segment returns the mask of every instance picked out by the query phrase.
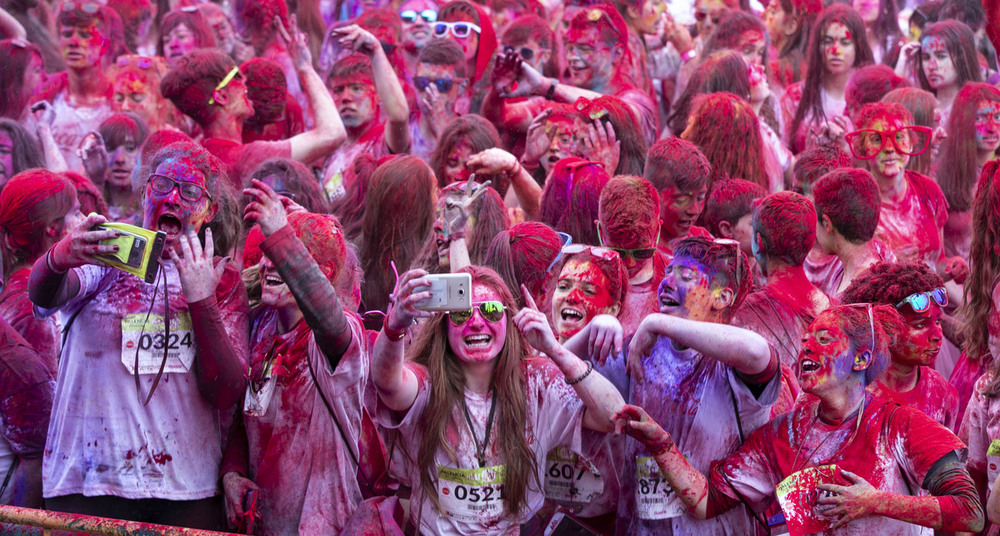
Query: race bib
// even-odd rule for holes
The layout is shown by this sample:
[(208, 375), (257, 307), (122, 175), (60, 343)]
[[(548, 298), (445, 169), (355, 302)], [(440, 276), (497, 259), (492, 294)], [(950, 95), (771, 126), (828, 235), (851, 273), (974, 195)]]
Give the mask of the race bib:
[(788, 531), (791, 536), (810, 534), (824, 531), (829, 529), (833, 521), (822, 516), (822, 507), (818, 503), (819, 498), (830, 494), (817, 489), (818, 485), (823, 483), (848, 484), (841, 475), (836, 465), (825, 465), (818, 467), (810, 467), (792, 474), (779, 483), (776, 489), (776, 495), (787, 524)]
[(122, 362), (130, 373), (135, 373), (134, 366), (138, 349), (138, 374), (155, 374), (159, 371), (165, 350), (167, 357), (163, 373), (185, 373), (189, 371), (195, 357), (195, 348), (190, 313), (182, 312), (171, 316), (169, 337), (165, 332), (165, 324), (163, 315), (150, 314), (147, 321), (144, 313), (126, 315), (122, 320)]
[(1000, 446), (1000, 439), (993, 439), (987, 450), (987, 470), (988, 482), (993, 483), (1000, 474)]
[(681, 516), (686, 512), (686, 507), (678, 496), (674, 494), (653, 457), (646, 457), (638, 456), (636, 460), (636, 473), (635, 502), (639, 519), (656, 520), (668, 519)]
[(474, 469), (461, 469), (438, 465), (438, 477), (437, 488), (439, 501), (444, 513), (455, 520), (471, 523), (489, 523), (500, 519), (503, 514), (503, 484), (505, 473), (505, 467), (501, 465)]
[(598, 470), (591, 462), (565, 447), (560, 446), (549, 452), (546, 459), (545, 494), (547, 498), (558, 501), (588, 504), (602, 494), (604, 487), (604, 483)]
[(262, 417), (266, 415), (271, 400), (275, 391), (276, 379), (272, 376), (267, 376), (259, 390), (255, 390), (252, 382), (247, 387), (244, 406), (244, 414), (255, 417)]

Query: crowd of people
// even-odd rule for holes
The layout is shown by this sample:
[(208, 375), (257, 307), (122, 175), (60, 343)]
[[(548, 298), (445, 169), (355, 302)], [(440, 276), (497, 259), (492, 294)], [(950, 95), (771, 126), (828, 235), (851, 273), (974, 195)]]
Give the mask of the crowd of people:
[[(996, 534), (1000, 527), (1000, 242), (1000, 0), (409, 0), (0, 0), (0, 503), (165, 525), (266, 535), (445, 534), (867, 535)], [(442, 287), (440, 274), (465, 274), (472, 307), (427, 308)]]

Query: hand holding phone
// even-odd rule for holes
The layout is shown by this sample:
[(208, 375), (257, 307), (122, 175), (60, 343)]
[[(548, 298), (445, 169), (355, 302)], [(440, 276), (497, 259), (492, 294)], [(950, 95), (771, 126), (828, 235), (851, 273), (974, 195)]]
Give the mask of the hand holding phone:
[(166, 233), (146, 229), (128, 224), (108, 222), (104, 222), (94, 226), (94, 230), (115, 232), (114, 236), (101, 241), (102, 246), (110, 246), (114, 248), (112, 252), (96, 255), (96, 259), (108, 265), (135, 275), (148, 283), (153, 283), (159, 266), (159, 259), (165, 243)]
[(442, 312), (468, 310), (472, 308), (472, 282), (471, 275), (466, 273), (458, 274), (432, 274), (424, 277), (430, 284), (429, 297), (415, 304), (416, 308), (423, 311)]
[(102, 261), (99, 255), (115, 255), (118, 251), (120, 245), (103, 242), (117, 238), (118, 231), (111, 229), (105, 229), (95, 228), (99, 225), (107, 224), (107, 220), (104, 216), (92, 213), (88, 216), (64, 238), (53, 246), (49, 253), (49, 266), (60, 272), (88, 264), (95, 264)]

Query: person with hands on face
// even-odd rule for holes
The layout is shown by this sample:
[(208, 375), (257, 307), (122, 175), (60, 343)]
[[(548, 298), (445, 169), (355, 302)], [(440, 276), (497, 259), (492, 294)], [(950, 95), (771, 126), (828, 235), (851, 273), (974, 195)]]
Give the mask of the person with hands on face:
[[(472, 275), (472, 310), (441, 313), (420, 310), (415, 306), (430, 295), (426, 272), (417, 269), (401, 275), (393, 295), (393, 303), (372, 352), (372, 377), (379, 397), (378, 422), (403, 439), (397, 444), (406, 456), (400, 469), (413, 490), (410, 517), (422, 533), (450, 534), (471, 533), (506, 534), (515, 531), (536, 512), (544, 500), (540, 485), (544, 480), (544, 455), (559, 444), (579, 450), (582, 427), (601, 432), (611, 431), (610, 417), (625, 404), (616, 389), (589, 365), (562, 347), (528, 293), (524, 292), (528, 306), (515, 314), (513, 299), (502, 279), (490, 269), (470, 266), (459, 272)], [(404, 357), (403, 337), (417, 318), (427, 319), (417, 332)], [(548, 357), (534, 357), (527, 343)], [(473, 502), (473, 497), (494, 499)]]
[(531, 173), (536, 182), (542, 186), (557, 161), (570, 156), (581, 156), (580, 147), (581, 126), (584, 122), (582, 114), (572, 105), (549, 102), (546, 108), (533, 118), (527, 130), (524, 151), (520, 158), (524, 168)]
[(413, 83), (417, 93), (417, 101), (420, 112), (419, 117), (410, 123), (410, 132), (412, 141), (411, 154), (427, 161), (436, 146), (438, 138), (445, 126), (454, 118), (468, 113), (471, 95), (468, 72), (462, 47), (451, 39), (432, 39), (420, 52)]
[[(674, 442), (683, 438), (665, 431), (639, 407), (629, 405), (616, 418), (616, 430), (627, 432), (645, 447), (688, 515), (709, 520), (743, 504), (762, 514), (777, 498), (790, 534), (921, 534), (924, 526), (939, 530), (977, 532), (983, 529), (983, 513), (979, 498), (963, 462), (964, 446), (951, 432), (915, 408), (897, 405), (864, 391), (886, 365), (891, 339), (903, 327), (898, 313), (889, 305), (856, 304), (828, 309), (810, 326), (799, 357), (800, 384), (815, 397), (757, 429), (733, 452), (704, 470), (691, 465), (682, 452), (693, 452)], [(913, 497), (915, 484), (926, 491)]]
[[(472, 174), (489, 175), (505, 174), (508, 179), (511, 188), (505, 201), (508, 208), (513, 209), (518, 206), (523, 212), (525, 221), (534, 221), (538, 218), (542, 189), (529, 173), (513, 154), (499, 148), (491, 148), (473, 155), (465, 162), (465, 166)], [(517, 201), (511, 199), (511, 191)]]
[[(710, 462), (731, 454), (749, 433), (768, 421), (771, 407), (778, 399), (782, 381), (777, 354), (760, 334), (728, 324), (749, 290), (748, 262), (735, 240), (716, 242), (702, 238), (687, 238), (679, 242), (659, 288), (660, 312), (649, 315), (640, 323), (626, 350), (630, 376), (629, 403), (644, 407), (660, 425), (672, 434), (697, 470), (708, 471)], [(666, 530), (684, 534), (748, 534), (754, 531), (752, 518), (741, 508), (705, 522), (687, 511), (679, 494), (648, 485), (649, 479), (663, 478), (641, 444), (627, 441), (625, 448), (626, 471), (618, 511), (619, 525), (629, 534), (658, 534)]]
[(357, 52), (339, 60), (328, 75), (328, 83), (348, 138), (326, 160), (323, 173), (324, 188), (332, 200), (341, 197), (346, 192), (343, 178), (346, 170), (360, 154), (365, 153), (377, 158), (390, 154), (407, 153), (410, 147), (410, 132), (408, 126), (410, 111), (402, 87), (390, 61), (377, 38), (357, 24), (331, 30), (343, 49)]
[(167, 234), (155, 285), (104, 264), (95, 256), (113, 254), (119, 246), (100, 243), (119, 236), (119, 231), (94, 229), (108, 220), (92, 214), (33, 264), (28, 293), (38, 311), (46, 315), (60, 311), (66, 320), (60, 375), (43, 466), (47, 508), (58, 511), (216, 530), (225, 528), (217, 481), (222, 455), (220, 414), (233, 409), (245, 387), (247, 344), (247, 297), (238, 271), (229, 261), (214, 257), (212, 226), (222, 235), (235, 233), (226, 227), (235, 204), (219, 161), (192, 142), (178, 142), (158, 150), (139, 172), (144, 177), (143, 228)]
[[(352, 456), (363, 430), (363, 392), (370, 372), (361, 319), (343, 309), (335, 285), (344, 271), (355, 269), (348, 263), (347, 246), (336, 218), (292, 209), (294, 202), (278, 194), (265, 183), (254, 179), (244, 193), (252, 199), (244, 211), (244, 222), (256, 225), (247, 241), (258, 242), (264, 255), (258, 266), (262, 282), (261, 305), (252, 316), (250, 363), (250, 379), (241, 413), (243, 426), (233, 426), (222, 471), (227, 513), (231, 526), (237, 528), (249, 491), (259, 489), (261, 534), (335, 534), (343, 530), (362, 497)], [(344, 445), (338, 426), (353, 443)], [(325, 405), (336, 414), (332, 418)]]

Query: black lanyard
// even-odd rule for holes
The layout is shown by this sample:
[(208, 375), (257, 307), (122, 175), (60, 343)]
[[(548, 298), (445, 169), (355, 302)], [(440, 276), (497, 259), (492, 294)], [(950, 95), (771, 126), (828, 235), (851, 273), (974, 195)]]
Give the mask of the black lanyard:
[(485, 452), (488, 445), (494, 419), (497, 397), (497, 392), (494, 388), (491, 402), (491, 406), (486, 425), (484, 441), (481, 446), (476, 436), (471, 418), (465, 400), (464, 393), (462, 399), (462, 409), (469, 427), (471, 435), (475, 445), (477, 458), (480, 468), (486, 467)]

